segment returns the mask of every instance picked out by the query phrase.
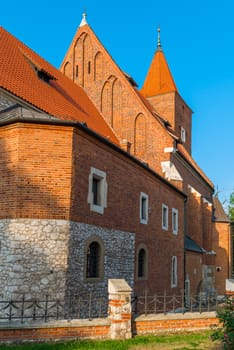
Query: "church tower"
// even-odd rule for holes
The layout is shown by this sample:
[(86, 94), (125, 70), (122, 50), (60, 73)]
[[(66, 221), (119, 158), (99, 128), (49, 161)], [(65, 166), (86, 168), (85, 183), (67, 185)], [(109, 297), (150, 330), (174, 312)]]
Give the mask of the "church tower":
[(160, 116), (167, 120), (170, 124), (172, 129), (178, 137), (181, 142), (191, 155), (191, 123), (192, 111), (180, 96), (162, 49), (160, 35), (160, 29), (158, 29), (158, 39), (157, 48), (149, 69), (141, 91), (142, 95), (148, 100)]

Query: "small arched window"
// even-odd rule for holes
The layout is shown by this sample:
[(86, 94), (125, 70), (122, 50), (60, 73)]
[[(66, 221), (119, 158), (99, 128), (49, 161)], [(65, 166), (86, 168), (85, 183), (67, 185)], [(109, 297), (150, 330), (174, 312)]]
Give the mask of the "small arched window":
[(92, 73), (91, 72), (91, 62), (89, 60), (88, 65), (88, 74)]
[(146, 248), (140, 248), (138, 252), (137, 261), (137, 277), (140, 278), (146, 278), (147, 276), (147, 253), (145, 249)]
[(104, 276), (104, 247), (102, 241), (99, 237), (93, 236), (92, 238), (87, 241), (86, 245), (85, 254), (85, 278), (89, 280), (89, 279), (98, 280), (102, 279)]
[(89, 278), (96, 278), (100, 277), (100, 246), (98, 242), (91, 242), (89, 246), (87, 252), (87, 256), (86, 273), (86, 277)]

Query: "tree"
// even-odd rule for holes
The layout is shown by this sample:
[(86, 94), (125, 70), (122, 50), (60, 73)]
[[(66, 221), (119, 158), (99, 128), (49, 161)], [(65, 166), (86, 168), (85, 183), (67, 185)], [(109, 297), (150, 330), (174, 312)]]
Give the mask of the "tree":
[(234, 221), (234, 189), (230, 195), (228, 207), (228, 214), (229, 218), (233, 223)]
[(226, 302), (222, 306), (221, 305), (217, 311), (217, 318), (218, 318), (220, 322), (220, 326), (219, 327), (215, 327), (211, 337), (213, 341), (217, 340), (221, 340), (223, 344), (224, 348), (224, 350), (233, 350), (234, 348), (234, 299), (231, 295), (231, 297), (227, 298)]

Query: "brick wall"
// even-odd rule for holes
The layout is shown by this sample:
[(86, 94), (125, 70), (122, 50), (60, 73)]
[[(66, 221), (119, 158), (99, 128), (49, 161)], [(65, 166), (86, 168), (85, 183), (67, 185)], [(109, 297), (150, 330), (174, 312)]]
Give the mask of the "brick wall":
[[(210, 251), (212, 236), (211, 212), (203, 206), (203, 197), (212, 202), (212, 190), (198, 174), (180, 157), (164, 152), (165, 147), (173, 147), (173, 141), (168, 133), (150, 112), (151, 108), (139, 95), (123, 74), (92, 31), (88, 25), (79, 29), (68, 51), (61, 68), (63, 72), (76, 82), (82, 85), (89, 96), (96, 106), (103, 114), (108, 124), (112, 126), (125, 148), (128, 143), (130, 152), (143, 161), (147, 162), (151, 168), (162, 174), (161, 162), (171, 160), (175, 165), (183, 180), (182, 184), (177, 181), (176, 185), (189, 195), (187, 207), (187, 233), (202, 247)], [(172, 92), (155, 96), (148, 99), (150, 103), (161, 116), (169, 121), (177, 136), (181, 138), (181, 126), (186, 130), (186, 140), (184, 145), (188, 152), (191, 153), (191, 141), (192, 113), (190, 109), (177, 92)], [(203, 264), (214, 265), (214, 257), (204, 256)], [(200, 199), (189, 193), (188, 184), (201, 194)], [(68, 64), (69, 70), (65, 69)], [(76, 77), (77, 68), (79, 72)]]
[[(131, 145), (130, 150), (131, 154), (135, 155), (145, 162), (149, 163), (151, 167), (160, 173), (162, 172), (160, 164), (161, 159), (168, 160), (168, 155), (165, 155), (164, 148), (172, 146), (172, 139), (165, 129), (151, 113), (134, 88), (103, 47), (89, 27), (86, 26), (79, 29), (69, 49), (62, 65), (61, 70), (75, 82), (82, 85), (88, 95), (94, 103), (98, 110), (102, 112), (104, 117), (110, 126), (112, 126), (120, 140), (127, 140)], [(78, 69), (78, 76), (75, 75)]]
[(190, 109), (177, 92), (171, 92), (167, 93), (161, 94), (148, 98), (148, 100), (152, 105), (158, 114), (166, 120), (168, 120), (170, 124), (172, 129), (181, 141), (181, 127), (185, 128), (186, 134), (186, 139), (184, 145), (188, 152), (191, 153), (191, 142), (192, 114)]
[(153, 334), (169, 332), (188, 331), (206, 330), (210, 329), (210, 327), (219, 324), (218, 320), (215, 316), (215, 313), (211, 312), (209, 313), (201, 314), (197, 313), (181, 315), (161, 315), (141, 316), (136, 318), (134, 326), (134, 334), (139, 335)]
[[(90, 321), (85, 320), (83, 321), (78, 320), (57, 322), (52, 322), (35, 326), (23, 325), (0, 328), (0, 343), (10, 343), (15, 342), (19, 343), (24, 342), (44, 342), (65, 341), (79, 339), (91, 339), (95, 340), (106, 339), (110, 339), (111, 337), (110, 329), (111, 325), (110, 321), (106, 319), (97, 319)], [(132, 326), (132, 331), (133, 335), (141, 335), (187, 331), (193, 331), (210, 330), (211, 326), (220, 324), (214, 313), (207, 313), (205, 314), (194, 314), (179, 316), (152, 315), (147, 317), (141, 316), (134, 320)], [(122, 335), (124, 335), (124, 328), (122, 328)]]
[[(119, 153), (111, 152), (105, 145), (98, 144), (88, 137), (78, 136), (75, 132), (73, 141), (74, 157), (73, 163), (74, 167), (73, 171), (74, 177), (71, 212), (71, 218), (75, 221), (84, 220), (94, 225), (101, 225), (110, 229), (114, 227), (124, 231), (136, 233), (136, 252), (140, 244), (144, 243), (148, 251), (148, 278), (141, 280), (136, 279), (135, 290), (137, 293), (147, 287), (151, 293), (165, 291), (171, 291), (171, 257), (175, 255), (178, 260), (178, 288), (173, 288), (173, 292), (178, 293), (183, 287), (183, 239), (183, 213), (184, 197), (177, 193), (171, 187), (166, 185), (150, 173)], [(87, 202), (88, 182), (87, 180), (90, 172), (90, 165), (105, 172), (107, 176), (108, 190), (107, 206), (103, 215), (90, 211), (90, 207)], [(139, 215), (140, 195), (141, 191), (149, 195), (149, 215), (148, 224), (141, 224)], [(179, 215), (179, 230), (177, 235), (172, 234), (172, 208), (178, 209)], [(162, 204), (166, 204), (169, 209), (169, 226), (167, 231), (162, 229)], [(163, 267), (161, 263), (163, 260)]]
[(108, 320), (104, 319), (96, 319), (93, 321), (83, 320), (69, 321), (63, 321), (51, 322), (47, 324), (36, 325), (26, 326), (28, 325), (15, 326), (0, 328), (0, 343), (8, 343), (15, 342), (19, 343), (27, 341), (28, 342), (44, 342), (69, 340), (80, 339), (108, 339), (110, 330), (110, 324)]
[(203, 259), (202, 254), (197, 253), (189, 251), (187, 251), (186, 254), (186, 277), (188, 277), (190, 281), (190, 292), (192, 296), (195, 296), (199, 294), (202, 282), (202, 263)]
[(213, 237), (213, 249), (216, 253), (216, 269), (215, 273), (216, 283), (218, 294), (223, 295), (226, 293), (226, 278), (232, 278), (231, 273), (231, 250), (232, 250), (231, 246), (230, 227), (229, 223), (225, 222), (216, 222)]
[(2, 151), (0, 157), (0, 169), (2, 176), (0, 191), (0, 218), (38, 218), (69, 219), (71, 184), (72, 139), (72, 128), (67, 128), (52, 126), (25, 124), (15, 124), (9, 126), (1, 127), (0, 132), (0, 145)]
[[(137, 251), (140, 244), (144, 243), (148, 254), (148, 273), (146, 278), (137, 280), (135, 271), (135, 293), (147, 287), (150, 293), (162, 293), (165, 289), (168, 293), (173, 289), (173, 294), (183, 289), (184, 267), (183, 248), (184, 244), (183, 231), (183, 216), (184, 196), (152, 173), (121, 153), (83, 131), (69, 127), (61, 126), (21, 124), (1, 127), (1, 144), (3, 151), (1, 155), (0, 169), (2, 174), (0, 206), (2, 219), (22, 219), (69, 220), (98, 227), (103, 234), (108, 230), (112, 230), (113, 234), (118, 236), (117, 231), (125, 232), (127, 236), (134, 233), (136, 237), (135, 246)], [(91, 211), (88, 199), (89, 176), (91, 167), (96, 168), (106, 173), (106, 179), (108, 187), (107, 204), (103, 214)], [(140, 223), (140, 195), (141, 191), (149, 195), (149, 217), (147, 225)], [(31, 225), (31, 229), (26, 229), (23, 242), (27, 243), (27, 235), (39, 241), (32, 243), (40, 249), (40, 226)], [(171, 262), (172, 256), (177, 256), (178, 262), (178, 284), (177, 288), (171, 288)], [(177, 236), (172, 233), (172, 208), (178, 209), (179, 217), (179, 228)], [(168, 230), (162, 230), (162, 203), (169, 207), (169, 223)], [(1, 236), (9, 236), (10, 231), (3, 225)], [(13, 257), (10, 263), (11, 273), (17, 263)], [(70, 227), (65, 238), (70, 242), (72, 238)], [(15, 241), (16, 232), (10, 237)], [(129, 256), (133, 250), (129, 245)]]

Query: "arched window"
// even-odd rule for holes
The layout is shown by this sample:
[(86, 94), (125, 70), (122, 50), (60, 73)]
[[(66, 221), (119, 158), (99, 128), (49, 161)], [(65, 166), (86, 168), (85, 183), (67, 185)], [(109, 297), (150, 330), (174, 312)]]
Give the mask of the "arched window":
[(141, 279), (143, 279), (147, 278), (147, 252), (145, 248), (141, 247), (140, 247), (138, 251), (137, 260), (137, 277)]
[(88, 240), (87, 244), (86, 245), (85, 255), (86, 259), (85, 264), (85, 278), (88, 279), (99, 279), (103, 278), (104, 270), (104, 248), (101, 240), (100, 238), (95, 236)]
[(87, 252), (87, 257), (86, 276), (88, 278), (96, 278), (100, 277), (99, 265), (100, 263), (100, 247), (98, 243), (99, 242), (92, 242), (89, 246)]

